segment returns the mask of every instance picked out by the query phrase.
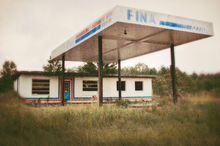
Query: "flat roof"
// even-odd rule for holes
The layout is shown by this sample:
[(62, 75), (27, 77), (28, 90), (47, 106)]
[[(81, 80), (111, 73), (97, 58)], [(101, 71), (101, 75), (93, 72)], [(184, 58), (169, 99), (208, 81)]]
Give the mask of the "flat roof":
[(62, 54), (65, 53), (65, 60), (68, 61), (97, 62), (98, 60), (98, 36), (102, 36), (103, 60), (104, 63), (110, 63), (117, 62), (119, 58), (123, 61), (124, 60), (147, 54), (161, 50), (169, 48), (172, 43), (176, 46), (201, 39), (209, 37), (214, 35), (212, 23), (185, 18), (143, 10), (138, 9), (119, 6), (116, 7), (107, 12), (85, 28), (69, 39), (52, 51), (51, 55), (51, 59), (55, 59), (62, 60)]
[[(18, 71), (19, 76), (23, 74), (24, 75), (42, 76), (60, 76), (61, 78), (62, 74), (63, 73), (53, 73), (49, 72), (37, 71)], [(65, 77), (98, 77), (98, 74), (88, 73), (65, 73)], [(121, 75), (122, 78), (154, 78), (157, 76), (155, 75)], [(118, 77), (118, 74), (103, 74), (104, 79), (106, 77)]]

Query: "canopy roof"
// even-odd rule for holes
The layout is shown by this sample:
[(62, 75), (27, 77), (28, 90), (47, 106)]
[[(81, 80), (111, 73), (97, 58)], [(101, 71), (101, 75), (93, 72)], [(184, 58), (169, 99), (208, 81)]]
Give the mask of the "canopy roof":
[(105, 14), (81, 31), (69, 39), (54, 50), (53, 50), (51, 55), (51, 59), (55, 59), (62, 60), (62, 54), (65, 53), (65, 60), (68, 61), (98, 62), (98, 36), (102, 36), (103, 56), (103, 62), (106, 63), (117, 62), (119, 59), (124, 60), (161, 50), (169, 48), (172, 43), (176, 46), (190, 42), (208, 37), (213, 36), (213, 27), (212, 23), (190, 19), (158, 13), (132, 8), (129, 8), (120, 6), (117, 6)]

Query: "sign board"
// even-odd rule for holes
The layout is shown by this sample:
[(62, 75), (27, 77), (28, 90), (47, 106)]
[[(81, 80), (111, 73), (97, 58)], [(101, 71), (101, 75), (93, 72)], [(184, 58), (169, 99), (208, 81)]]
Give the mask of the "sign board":
[(65, 60), (69, 61), (98, 62), (98, 36), (103, 36), (103, 61), (107, 63), (112, 62), (117, 62), (118, 59), (124, 60), (164, 49), (169, 48), (172, 42), (175, 46), (212, 36), (213, 36), (213, 27), (212, 23), (201, 21), (185, 18), (164, 14), (120, 6), (116, 6), (116, 7), (109, 11), (72, 37), (62, 44), (52, 52), (51, 59), (57, 59), (61, 60), (63, 52), (65, 55)]

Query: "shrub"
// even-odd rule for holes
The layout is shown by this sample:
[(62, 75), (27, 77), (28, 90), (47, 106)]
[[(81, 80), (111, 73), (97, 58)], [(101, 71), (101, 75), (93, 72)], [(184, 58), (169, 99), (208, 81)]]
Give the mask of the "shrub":
[(130, 105), (130, 101), (128, 100), (116, 100), (116, 105), (123, 108), (127, 108), (128, 106), (129, 103)]

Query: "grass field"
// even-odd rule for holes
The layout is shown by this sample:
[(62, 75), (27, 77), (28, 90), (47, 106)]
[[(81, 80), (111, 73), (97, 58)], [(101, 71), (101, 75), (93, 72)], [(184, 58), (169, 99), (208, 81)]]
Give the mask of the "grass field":
[(35, 146), (44, 145), (108, 145), (130, 145), (170, 145), (176, 146), (179, 145), (183, 146), (188, 145), (200, 146), (205, 145), (213, 146), (220, 145), (220, 98), (213, 97), (208, 94), (202, 94), (198, 96), (189, 96), (174, 106), (170, 97), (154, 99), (159, 103), (159, 107), (155, 105), (150, 108), (126, 108), (126, 109), (113, 106), (106, 106), (101, 108), (91, 107), (92, 105), (75, 107), (68, 105), (64, 107), (57, 107), (47, 106), (38, 108), (24, 105), (22, 102), (20, 102), (16, 93), (12, 91), (7, 93), (0, 93), (0, 146), (9, 145), (37, 145)]

